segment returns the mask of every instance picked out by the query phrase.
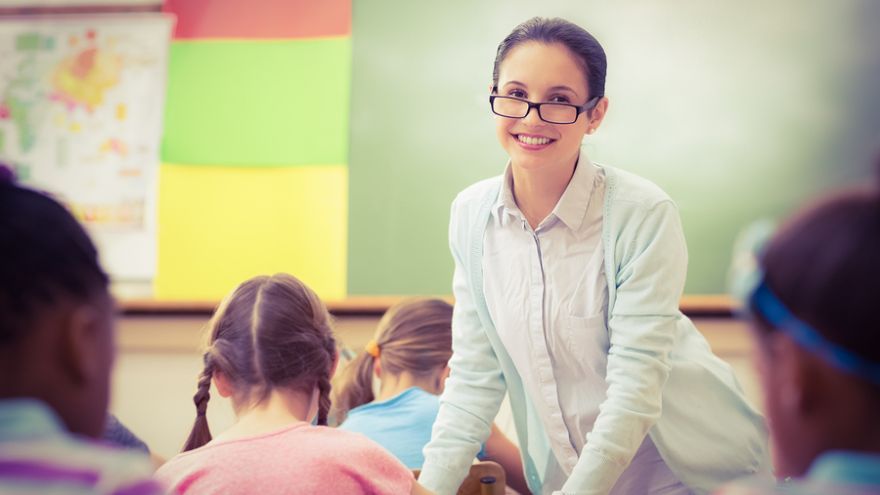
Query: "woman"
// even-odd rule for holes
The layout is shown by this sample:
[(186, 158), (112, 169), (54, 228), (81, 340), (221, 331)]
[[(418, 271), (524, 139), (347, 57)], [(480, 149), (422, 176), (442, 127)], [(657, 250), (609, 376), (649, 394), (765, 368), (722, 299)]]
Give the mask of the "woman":
[(503, 176), (478, 183), (461, 192), (451, 207), (450, 242), (456, 266), (453, 285), (456, 300), (451, 370), (419, 482), (440, 494), (452, 493), (484, 438), (506, 390), (510, 395), (528, 483), (535, 493), (706, 493), (729, 478), (766, 471), (766, 433), (761, 416), (746, 402), (730, 367), (713, 355), (704, 339), (677, 307), (686, 276), (687, 252), (676, 207), (657, 186), (623, 171), (593, 164), (580, 152), (581, 140), (599, 127), (609, 107), (604, 92), (606, 61), (603, 49), (587, 31), (565, 20), (533, 18), (517, 27), (498, 47), (489, 100), (497, 121), (497, 136), (511, 158)]

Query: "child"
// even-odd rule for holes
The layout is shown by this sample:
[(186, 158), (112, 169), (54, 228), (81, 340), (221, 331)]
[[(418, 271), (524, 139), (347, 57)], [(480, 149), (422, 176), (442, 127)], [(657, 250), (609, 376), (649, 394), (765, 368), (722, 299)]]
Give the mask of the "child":
[[(424, 461), (422, 450), (430, 439), (432, 427), (439, 409), (439, 395), (443, 389), (448, 370), (447, 363), (452, 354), (451, 338), (452, 306), (441, 299), (414, 299), (403, 301), (389, 309), (380, 321), (374, 339), (367, 345), (367, 350), (347, 365), (334, 388), (337, 421), (343, 421), (340, 428), (364, 434), (387, 449), (411, 469), (420, 469)], [(505, 469), (508, 485), (528, 494), (518, 450), (494, 424), (490, 436), (477, 458), (496, 461)], [(381, 384), (378, 396), (374, 398), (372, 384), (374, 375), (379, 378)]]
[[(157, 470), (157, 477), (171, 485), (176, 493), (191, 493), (386, 494), (425, 493), (414, 480), (410, 471), (382, 448), (361, 435), (325, 427), (329, 408), (330, 377), (336, 364), (337, 356), (327, 311), (313, 291), (291, 275), (278, 274), (252, 278), (239, 286), (219, 307), (210, 324), (210, 341), (204, 356), (204, 367), (194, 399), (197, 411), (196, 421), (182, 453)], [(221, 396), (231, 398), (237, 417), (236, 424), (212, 440), (205, 416), (212, 380)], [(311, 426), (316, 417), (319, 426)]]
[(752, 479), (720, 491), (725, 495), (785, 493), (796, 494), (857, 494), (880, 493), (880, 331), (876, 287), (880, 278), (880, 193), (876, 190), (850, 190), (821, 202), (792, 219), (772, 238), (760, 259), (761, 276), (747, 303), (754, 317), (753, 333), (757, 344), (758, 364), (774, 448), (777, 476), (796, 478), (778, 487)]
[(687, 251), (676, 206), (657, 186), (624, 171), (592, 163), (580, 150), (583, 137), (597, 131), (609, 107), (604, 91), (606, 52), (588, 32), (566, 20), (534, 18), (518, 26), (498, 47), (488, 101), (496, 119), (497, 138), (511, 159), (503, 175), (474, 184), (458, 195), (451, 211), (450, 240), (455, 266), (453, 285), (455, 304), (451, 369), (419, 482), (441, 494), (453, 493), (488, 432), (506, 390), (509, 394), (528, 482), (534, 493), (623, 494), (673, 494), (706, 493), (728, 479), (767, 470), (766, 435), (763, 419), (746, 401), (730, 367), (712, 354), (704, 338), (678, 308), (686, 275)]
[(0, 493), (161, 493), (161, 487), (151, 479), (152, 468), (146, 456), (98, 443), (104, 427), (108, 403), (110, 376), (115, 353), (113, 331), (115, 310), (113, 300), (108, 291), (108, 278), (99, 265), (96, 249), (81, 226), (61, 205), (43, 194), (12, 184), (10, 175), (0, 168)]

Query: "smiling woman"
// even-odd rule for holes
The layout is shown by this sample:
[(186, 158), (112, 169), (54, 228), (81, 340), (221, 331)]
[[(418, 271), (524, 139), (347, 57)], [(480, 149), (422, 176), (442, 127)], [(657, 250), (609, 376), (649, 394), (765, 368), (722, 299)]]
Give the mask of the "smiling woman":
[[(608, 106), (607, 97), (590, 93), (587, 80), (587, 71), (581, 68), (577, 55), (563, 42), (550, 42), (530, 40), (510, 48), (503, 56), (504, 62), (497, 70), (492, 90), (503, 96), (491, 96), (492, 110), (501, 117), (496, 120), (496, 130), (499, 141), (510, 157), (514, 184), (519, 184), (518, 203), (532, 228), (536, 227), (551, 211), (567, 185), (579, 156), (581, 143), (585, 134), (591, 133), (600, 125)], [(534, 190), (531, 186), (550, 187), (549, 191)]]
[(678, 305), (686, 274), (687, 254), (677, 209), (669, 197), (654, 184), (621, 170), (592, 163), (581, 150), (582, 140), (600, 126), (609, 107), (604, 92), (606, 58), (600, 43), (585, 30), (565, 20), (534, 18), (518, 26), (498, 47), (489, 99), (499, 142), (510, 158), (503, 175), (477, 183), (459, 194), (451, 208), (450, 243), (455, 261), (452, 368), (419, 481), (439, 494), (454, 492), (480, 444), (488, 437), (491, 421), (505, 393), (509, 393), (529, 486), (534, 493), (614, 493), (677, 494), (706, 493), (725, 480), (767, 470), (766, 436), (762, 418), (746, 401), (730, 368), (714, 355), (691, 322), (680, 313)]

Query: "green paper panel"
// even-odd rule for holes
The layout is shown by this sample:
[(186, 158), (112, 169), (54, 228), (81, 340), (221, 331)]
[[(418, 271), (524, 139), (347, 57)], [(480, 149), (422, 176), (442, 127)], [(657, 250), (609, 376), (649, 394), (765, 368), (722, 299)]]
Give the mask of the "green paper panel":
[(172, 43), (171, 52), (162, 159), (167, 162), (195, 164), (257, 166), (335, 164), (347, 162), (347, 152), (351, 49), (351, 38), (326, 38), (307, 40), (275, 41), (197, 41)]

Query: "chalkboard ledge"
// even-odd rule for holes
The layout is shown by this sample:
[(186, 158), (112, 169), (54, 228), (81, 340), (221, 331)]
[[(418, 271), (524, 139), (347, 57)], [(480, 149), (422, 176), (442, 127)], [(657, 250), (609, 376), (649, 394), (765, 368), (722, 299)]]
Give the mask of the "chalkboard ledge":
[[(144, 299), (123, 299), (118, 302), (119, 310), (126, 315), (201, 315), (213, 313), (220, 301), (191, 301)], [(339, 300), (329, 300), (325, 302), (330, 312), (339, 316), (377, 316), (383, 314), (389, 307), (410, 296), (353, 296)], [(713, 316), (728, 317), (733, 315), (739, 306), (734, 299), (726, 295), (684, 295), (679, 306), (686, 315), (694, 317), (709, 317)], [(454, 301), (451, 296), (438, 296), (450, 302)]]

